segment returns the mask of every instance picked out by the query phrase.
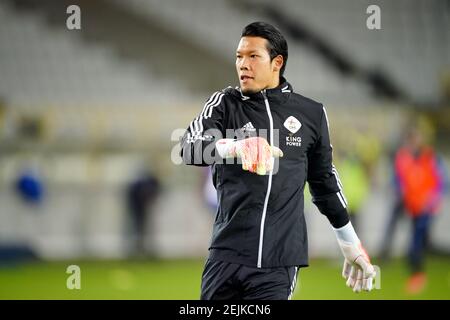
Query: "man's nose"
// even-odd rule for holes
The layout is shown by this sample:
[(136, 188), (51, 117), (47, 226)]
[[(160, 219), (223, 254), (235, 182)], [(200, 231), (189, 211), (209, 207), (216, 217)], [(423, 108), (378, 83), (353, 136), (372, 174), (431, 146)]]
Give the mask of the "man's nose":
[(248, 59), (244, 58), (241, 60), (240, 67), (239, 65), (240, 70), (248, 70), (249, 68), (249, 66)]

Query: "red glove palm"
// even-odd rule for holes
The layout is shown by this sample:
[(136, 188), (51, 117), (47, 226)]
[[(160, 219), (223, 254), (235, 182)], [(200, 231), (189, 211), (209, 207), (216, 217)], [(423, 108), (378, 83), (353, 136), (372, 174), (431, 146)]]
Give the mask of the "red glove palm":
[(230, 151), (232, 156), (241, 158), (243, 170), (249, 171), (253, 173), (257, 173), (259, 175), (264, 175), (273, 170), (274, 162), (274, 157), (283, 157), (283, 152), (278, 147), (270, 146), (266, 139), (261, 137), (252, 137), (242, 140), (236, 141), (233, 147)]

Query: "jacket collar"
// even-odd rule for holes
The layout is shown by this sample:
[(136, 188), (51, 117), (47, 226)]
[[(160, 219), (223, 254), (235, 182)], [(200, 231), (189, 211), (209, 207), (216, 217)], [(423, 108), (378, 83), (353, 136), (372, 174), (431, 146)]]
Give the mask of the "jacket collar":
[(264, 101), (264, 93), (269, 100), (280, 101), (286, 101), (289, 96), (293, 91), (292, 86), (288, 83), (284, 77), (281, 77), (279, 86), (270, 89), (266, 89), (255, 93), (247, 94), (243, 94), (240, 87), (236, 87), (235, 94), (239, 96), (241, 100), (245, 101), (249, 100), (256, 101)]

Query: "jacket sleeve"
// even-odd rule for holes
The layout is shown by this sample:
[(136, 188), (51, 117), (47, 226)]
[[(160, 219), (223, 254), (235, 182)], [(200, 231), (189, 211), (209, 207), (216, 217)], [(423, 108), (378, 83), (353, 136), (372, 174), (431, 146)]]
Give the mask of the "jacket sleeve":
[(224, 105), (223, 100), (224, 96), (224, 92), (218, 91), (213, 94), (205, 103), (201, 112), (190, 124), (180, 141), (181, 147), (180, 155), (184, 164), (200, 166), (207, 166), (213, 164), (216, 160), (220, 159), (219, 155), (216, 155), (215, 142), (223, 137), (223, 133), (224, 127), (223, 123), (224, 115)]
[(334, 228), (339, 228), (348, 223), (349, 219), (347, 211), (347, 202), (343, 192), (342, 187), (337, 170), (332, 163), (332, 146), (330, 142), (328, 120), (325, 108), (322, 105), (322, 111), (320, 123), (320, 130), (318, 139), (308, 155), (308, 172), (307, 179), (313, 202), (318, 208), (320, 212), (326, 216)]

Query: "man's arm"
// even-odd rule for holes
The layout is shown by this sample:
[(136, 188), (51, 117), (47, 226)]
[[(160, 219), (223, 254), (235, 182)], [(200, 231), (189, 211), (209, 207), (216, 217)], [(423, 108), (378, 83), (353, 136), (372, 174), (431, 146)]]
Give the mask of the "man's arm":
[(313, 201), (316, 205), (322, 214), (326, 216), (332, 225), (338, 242), (345, 259), (342, 274), (346, 280), (346, 284), (356, 292), (363, 290), (370, 291), (372, 288), (372, 281), (375, 276), (375, 270), (354, 229), (349, 219), (347, 211), (347, 202), (342, 189), (343, 188), (336, 169), (332, 163), (332, 147), (330, 141), (328, 120), (325, 108), (323, 108), (320, 125), (320, 135), (308, 157), (308, 181)]
[(345, 225), (349, 222), (349, 217), (347, 211), (347, 202), (343, 192), (341, 183), (336, 169), (332, 163), (332, 146), (330, 142), (328, 121), (325, 109), (323, 108), (320, 124), (320, 130), (319, 137), (310, 153), (308, 155), (308, 174), (307, 178), (309, 185), (313, 203), (317, 206), (320, 212), (326, 216), (334, 228), (339, 228)]
[(223, 133), (224, 105), (223, 101), (224, 97), (224, 92), (218, 91), (213, 94), (205, 103), (201, 112), (190, 124), (180, 142), (181, 146), (180, 156), (181, 156), (183, 163), (188, 165), (205, 166), (213, 164), (217, 159), (218, 155), (216, 155), (215, 142), (223, 137)]

